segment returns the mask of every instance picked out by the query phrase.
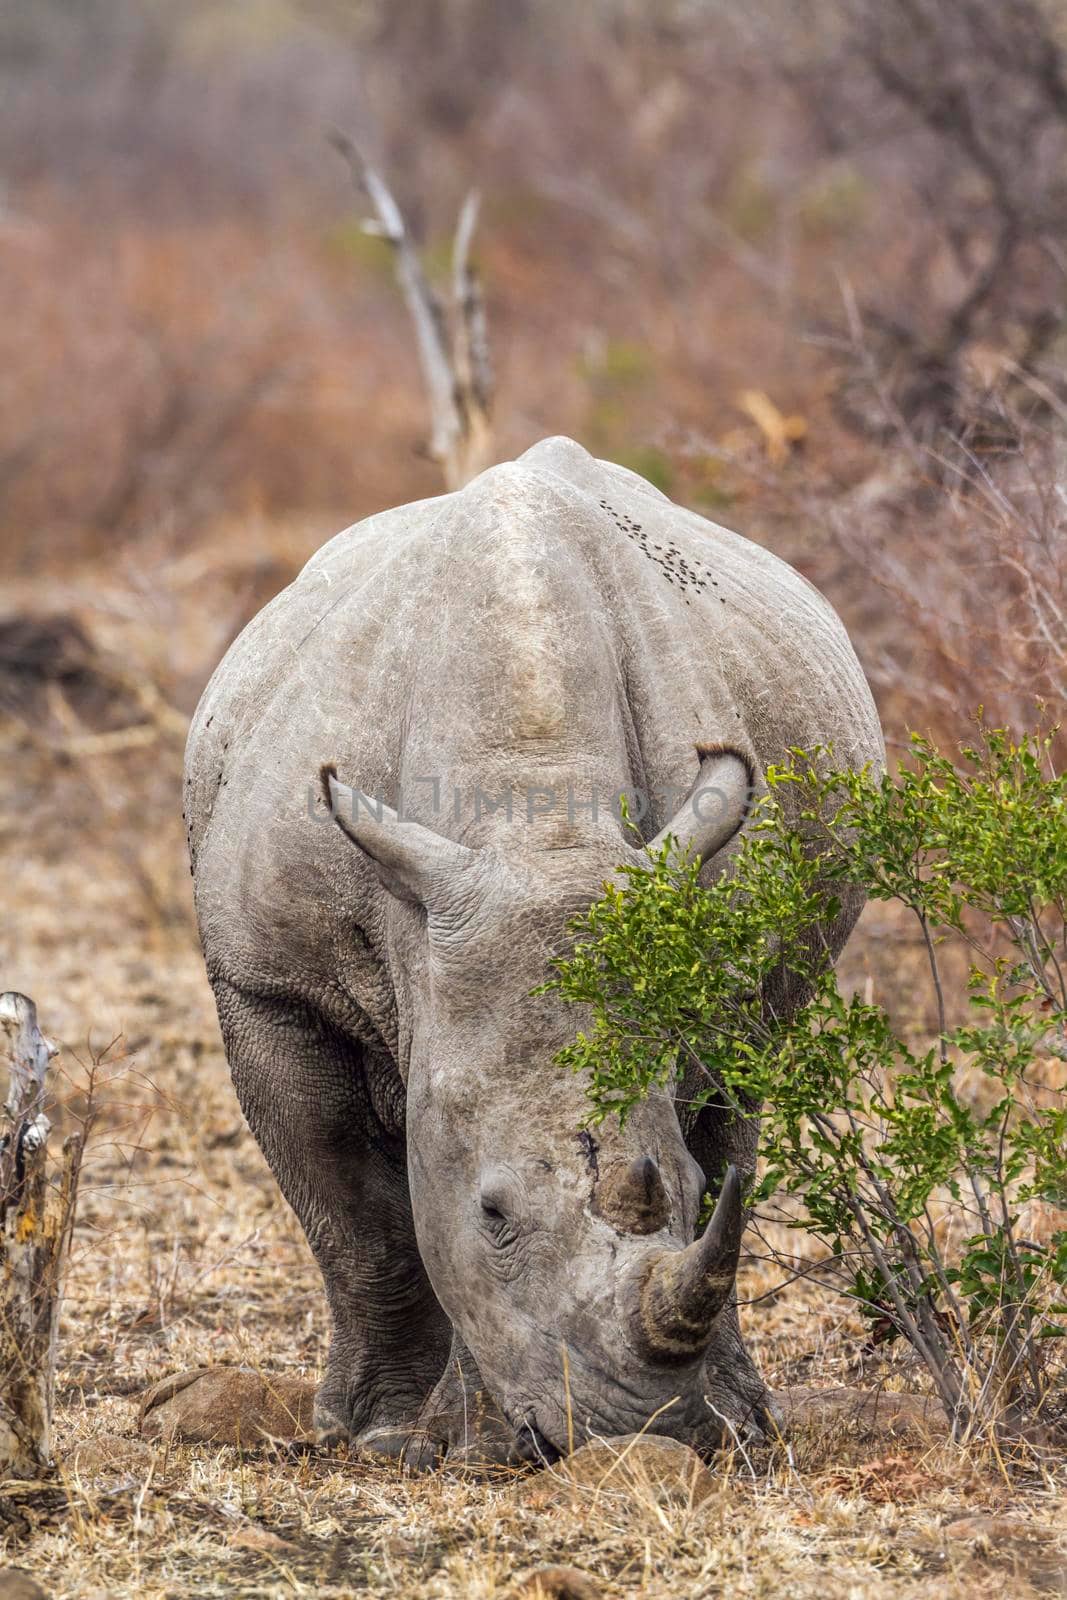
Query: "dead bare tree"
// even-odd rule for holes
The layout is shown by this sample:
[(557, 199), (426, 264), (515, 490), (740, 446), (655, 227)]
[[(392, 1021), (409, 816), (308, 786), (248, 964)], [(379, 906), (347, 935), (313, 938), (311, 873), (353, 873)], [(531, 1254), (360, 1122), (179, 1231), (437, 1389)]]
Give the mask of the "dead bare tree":
[(429, 282), (399, 206), (382, 176), (348, 135), (334, 129), (329, 138), (348, 163), (356, 189), (370, 201), (376, 216), (363, 222), (364, 231), (384, 238), (394, 253), (397, 277), (413, 326), (431, 417), (429, 453), (440, 464), (447, 489), (456, 489), (478, 474), (491, 460), (493, 439), (491, 420), (493, 381), (485, 307), (480, 281), (471, 260), (471, 248), (478, 217), (479, 197), (473, 190), (466, 196), (460, 211), (453, 241), (451, 303), (447, 311)]
[(51, 1432), (62, 1275), (72, 1229), (82, 1150), (82, 1134), (72, 1134), (64, 1143), (56, 1182), (48, 1170), (47, 1145), (51, 1127), (44, 1110), (46, 1070), (58, 1048), (39, 1031), (35, 1002), (24, 995), (8, 991), (0, 996), (0, 1020), (11, 1034), (11, 1073), (0, 1138), (0, 1478), (37, 1479), (52, 1466)]
[[(1013, 391), (1013, 405), (1033, 411), (1038, 394), (1027, 382), (1036, 376), (1060, 388), (1057, 365), (1049, 359), (1067, 315), (1067, 186), (1062, 178), (1067, 151), (1067, 46), (1057, 6), (1039, 0), (837, 0), (818, 14), (837, 31), (830, 50), (803, 38), (803, 25), (815, 15), (809, 6), (794, 14), (792, 45), (777, 44), (781, 70), (817, 129), (824, 154), (848, 160), (877, 185), (884, 204), (903, 198), (890, 275), (856, 292), (864, 330), (864, 362), (876, 359), (880, 394), (852, 359), (853, 380), (839, 392), (841, 416), (854, 431), (884, 439), (896, 436), (902, 421), (922, 446), (962, 437), (979, 450), (1016, 442), (1003, 437), (1003, 415), (983, 402), (991, 387)], [(846, 340), (846, 354), (856, 356), (855, 340)]]

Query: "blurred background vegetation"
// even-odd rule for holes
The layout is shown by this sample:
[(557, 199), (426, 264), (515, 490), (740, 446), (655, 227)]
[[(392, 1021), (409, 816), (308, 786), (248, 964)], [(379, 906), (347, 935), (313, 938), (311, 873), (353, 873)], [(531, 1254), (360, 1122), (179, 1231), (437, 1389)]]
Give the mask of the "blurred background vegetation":
[(457, 209), (472, 186), (483, 194), (476, 255), (487, 303), (497, 381), (492, 452), (502, 459), (557, 431), (638, 470), (672, 496), (774, 547), (821, 586), (846, 619), (876, 690), (891, 742), (909, 725), (954, 737), (979, 699), (992, 720), (1033, 721), (1035, 696), (1061, 705), (1067, 665), (1067, 515), (1061, 489), (1067, 335), (1067, 7), (1058, 0), (633, 0), (82, 0), (0, 0), (0, 528), (6, 600), (0, 620), (0, 701), (20, 745), (65, 761), (117, 822), (128, 802), (169, 807), (185, 719), (229, 638), (335, 529), (382, 507), (441, 491), (416, 353), (387, 243), (362, 231), (366, 210), (328, 137), (331, 127), (351, 133), (397, 193), (430, 275), (446, 281)]

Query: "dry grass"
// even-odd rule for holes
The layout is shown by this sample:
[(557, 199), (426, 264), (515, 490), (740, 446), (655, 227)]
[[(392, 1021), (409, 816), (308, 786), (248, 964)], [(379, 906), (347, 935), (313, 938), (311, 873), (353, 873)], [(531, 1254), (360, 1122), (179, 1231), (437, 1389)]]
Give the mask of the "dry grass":
[[(60, 760), (10, 727), (5, 754), (0, 869), (18, 907), (17, 944), (5, 933), (4, 983), (34, 995), (47, 1030), (64, 1041), (71, 1115), (78, 1110), (77, 1059), (104, 1053), (104, 1115), (88, 1160), (62, 1339), (58, 1431), (66, 1496), (29, 1498), (30, 1537), (13, 1542), (6, 1558), (33, 1571), (53, 1596), (293, 1595), (506, 1596), (530, 1567), (558, 1561), (590, 1573), (605, 1595), (897, 1597), (1064, 1594), (1064, 1557), (1053, 1541), (1063, 1493), (1052, 1478), (1008, 1476), (995, 1461), (934, 1440), (866, 1438), (839, 1420), (805, 1428), (769, 1462), (722, 1461), (712, 1495), (696, 1509), (672, 1509), (639, 1492), (536, 1509), (510, 1484), (483, 1486), (442, 1477), (411, 1481), (338, 1455), (283, 1456), (207, 1446), (149, 1447), (136, 1438), (137, 1395), (163, 1374), (195, 1365), (241, 1362), (271, 1373), (314, 1375), (326, 1351), (325, 1303), (304, 1241), (240, 1116), (228, 1077), (193, 931), (176, 801), (181, 739), (167, 718), (151, 746)], [(137, 605), (130, 575), (68, 572), (66, 595), (126, 665), (140, 664), (179, 701), (182, 682), (209, 662), (248, 603), (245, 584), (201, 547), (180, 558), (201, 581), (169, 585), (166, 616)], [(749, 1336), (773, 1384), (922, 1387), (908, 1362), (866, 1353), (859, 1318), (812, 1279), (778, 1288), (782, 1271), (752, 1259), (741, 1274)], [(274, 552), (285, 565), (299, 559), (315, 530), (274, 531)], [(866, 941), (893, 933), (874, 917), (849, 954), (851, 976), (863, 981)], [(110, 1462), (96, 1467), (76, 1449), (109, 1436)], [(945, 1529), (965, 1515), (1014, 1520), (975, 1524), (965, 1538)], [(64, 739), (61, 715), (48, 736)]]

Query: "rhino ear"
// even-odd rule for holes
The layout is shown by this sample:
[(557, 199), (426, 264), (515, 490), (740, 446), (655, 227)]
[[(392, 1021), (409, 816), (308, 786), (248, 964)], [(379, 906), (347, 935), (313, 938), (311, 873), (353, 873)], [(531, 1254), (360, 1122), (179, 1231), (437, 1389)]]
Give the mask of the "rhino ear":
[(693, 857), (703, 863), (725, 845), (741, 827), (751, 807), (754, 790), (753, 770), (748, 760), (737, 751), (717, 746), (698, 750), (703, 759), (698, 777), (682, 807), (648, 845), (653, 852), (661, 847), (669, 835), (674, 839), (681, 854)]
[(476, 852), (437, 834), (421, 824), (400, 818), (395, 810), (361, 792), (339, 782), (333, 765), (326, 765), (320, 770), (323, 794), (333, 818), (343, 833), (366, 855), (383, 886), (397, 898), (427, 907), (448, 879), (471, 864)]

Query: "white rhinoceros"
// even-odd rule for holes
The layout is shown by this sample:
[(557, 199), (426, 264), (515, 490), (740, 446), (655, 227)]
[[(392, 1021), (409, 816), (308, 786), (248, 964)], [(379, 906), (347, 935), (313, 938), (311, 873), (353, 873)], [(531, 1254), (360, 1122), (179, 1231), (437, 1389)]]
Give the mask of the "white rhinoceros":
[[(617, 803), (625, 790), (647, 840), (671, 830), (717, 874), (729, 858), (761, 774), (790, 747), (832, 743), (839, 763), (858, 768), (884, 755), (873, 699), (841, 623), (817, 590), (771, 553), (675, 505), (636, 475), (553, 437), (456, 492), (374, 516), (332, 539), (238, 637), (207, 687), (189, 735), (185, 806), (202, 942), (239, 1102), (322, 1268), (334, 1333), (318, 1406), (321, 1425), (418, 1465), (543, 1457), (577, 1438), (653, 1428), (706, 1447), (764, 1424), (771, 1400), (741, 1341), (731, 1289), (743, 1223), (737, 1178), (754, 1167), (755, 1122), (707, 1107), (684, 1132), (669, 1093), (654, 1093), (625, 1123), (587, 1132), (584, 1084), (552, 1062), (579, 1019), (554, 996), (532, 996), (570, 916), (589, 905), (621, 862), (643, 859)], [(692, 1242), (705, 1175), (722, 1192), (712, 1224)], [(851, 903), (826, 935), (837, 952), (860, 907)], [(319, 797), (319, 773), (329, 763), (328, 788), (337, 827)]]

